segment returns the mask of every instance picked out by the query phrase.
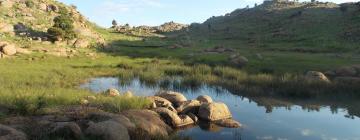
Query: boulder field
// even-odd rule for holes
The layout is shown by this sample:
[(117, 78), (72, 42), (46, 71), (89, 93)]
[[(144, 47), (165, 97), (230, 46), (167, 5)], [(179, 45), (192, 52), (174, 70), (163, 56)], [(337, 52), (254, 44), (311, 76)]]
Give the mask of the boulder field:
[[(70, 140), (88, 139), (109, 140), (119, 140), (142, 139), (146, 140), (167, 138), (179, 128), (185, 129), (189, 126), (194, 126), (200, 121), (210, 125), (217, 125), (217, 127), (223, 127), (236, 128), (242, 126), (238, 121), (231, 119), (232, 115), (227, 106), (223, 103), (214, 102), (209, 96), (204, 95), (192, 100), (187, 100), (183, 94), (177, 92), (167, 91), (162, 91), (154, 96), (145, 97), (152, 103), (148, 109), (136, 110), (128, 110), (118, 113), (109, 113), (93, 107), (87, 106), (75, 106), (65, 109), (60, 113), (38, 116), (30, 116), (24, 117), (16, 116), (4, 118), (0, 122), (0, 140), (26, 140), (35, 138), (40, 139), (58, 139), (58, 138)], [(101, 95), (110, 97), (119, 96), (125, 96), (130, 98), (133, 96), (131, 92), (121, 93), (115, 89), (109, 89)], [(83, 100), (84, 105), (96, 99), (96, 97), (89, 97)]]

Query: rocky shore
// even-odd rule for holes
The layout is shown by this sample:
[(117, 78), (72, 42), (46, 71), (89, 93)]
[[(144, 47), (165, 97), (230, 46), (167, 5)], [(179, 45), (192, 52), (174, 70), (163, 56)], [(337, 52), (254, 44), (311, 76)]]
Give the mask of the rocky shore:
[[(111, 113), (86, 105), (90, 102), (89, 99), (82, 99), (83, 106), (78, 106), (64, 107), (51, 113), (35, 116), (14, 116), (5, 118), (0, 121), (0, 140), (18, 140), (41, 139), (58, 139), (58, 138), (70, 140), (88, 139), (113, 140), (128, 140), (133, 139), (137, 140), (158, 139), (167, 139), (179, 129), (184, 129), (193, 127), (200, 123), (210, 126), (215, 125), (218, 127), (227, 127), (234, 128), (241, 127), (240, 123), (232, 119), (232, 115), (227, 106), (223, 103), (214, 102), (209, 96), (204, 95), (192, 100), (187, 100), (185, 96), (180, 93), (169, 91), (160, 91), (154, 96), (145, 97), (152, 103), (147, 109), (137, 110), (128, 110), (118, 113)], [(133, 97), (131, 92), (121, 94), (115, 89), (110, 89), (103, 93), (103, 96), (120, 96)], [(91, 100), (97, 100), (93, 96)], [(0, 111), (6, 111), (5, 108)]]

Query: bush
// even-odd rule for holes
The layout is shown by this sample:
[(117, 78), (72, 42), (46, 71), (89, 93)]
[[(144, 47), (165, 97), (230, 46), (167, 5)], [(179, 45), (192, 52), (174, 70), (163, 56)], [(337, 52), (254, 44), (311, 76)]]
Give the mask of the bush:
[(34, 6), (34, 2), (32, 0), (29, 0), (25, 1), (26, 6), (30, 8), (33, 8)]
[(54, 18), (54, 23), (53, 27), (48, 30), (48, 33), (50, 37), (53, 41), (64, 39), (69, 40), (76, 38), (76, 34), (74, 31), (73, 21), (70, 16), (66, 15), (61, 15), (59, 16)]

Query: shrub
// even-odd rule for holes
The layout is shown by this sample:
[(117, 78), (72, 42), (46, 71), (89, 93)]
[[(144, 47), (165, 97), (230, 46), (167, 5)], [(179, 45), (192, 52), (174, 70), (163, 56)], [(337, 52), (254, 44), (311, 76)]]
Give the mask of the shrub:
[(26, 6), (30, 8), (33, 8), (34, 6), (34, 2), (32, 0), (29, 0), (25, 1)]
[(61, 15), (59, 16), (54, 18), (54, 23), (53, 27), (48, 30), (48, 33), (51, 39), (54, 41), (62, 39), (70, 40), (76, 38), (76, 34), (74, 31), (73, 21), (70, 16), (66, 15)]

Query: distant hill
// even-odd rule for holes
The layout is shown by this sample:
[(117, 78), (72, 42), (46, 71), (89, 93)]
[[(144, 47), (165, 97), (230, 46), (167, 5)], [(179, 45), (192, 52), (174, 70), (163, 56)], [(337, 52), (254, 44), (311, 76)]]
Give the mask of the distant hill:
[(67, 45), (73, 45), (77, 39), (83, 39), (82, 44), (90, 44), (88, 43), (83, 43), (84, 41), (89, 42), (104, 42), (100, 35), (96, 32), (97, 26), (91, 23), (82, 15), (77, 11), (75, 6), (68, 6), (55, 0), (0, 0), (0, 40), (14, 43), (19, 44), (28, 44), (35, 40), (42, 42), (47, 42), (49, 41), (47, 33), (48, 29), (53, 26), (54, 22), (53, 21), (55, 17), (60, 15), (61, 9), (66, 9), (71, 18), (74, 22), (73, 24), (75, 33), (78, 35), (76, 39), (67, 42)]
[(195, 23), (190, 25), (189, 30), (182, 32), (194, 38), (217, 40), (233, 40), (241, 42), (245, 45), (256, 46), (260, 47), (270, 45), (280, 46), (283, 44), (287, 46), (306, 47), (313, 47), (315, 46), (340, 48), (346, 46), (350, 47), (359, 46), (355, 44), (360, 42), (360, 3), (348, 3), (342, 4), (314, 2), (303, 3), (283, 1), (265, 1), (264, 3), (253, 8), (238, 9), (226, 15), (217, 17), (213, 17), (200, 24)]

